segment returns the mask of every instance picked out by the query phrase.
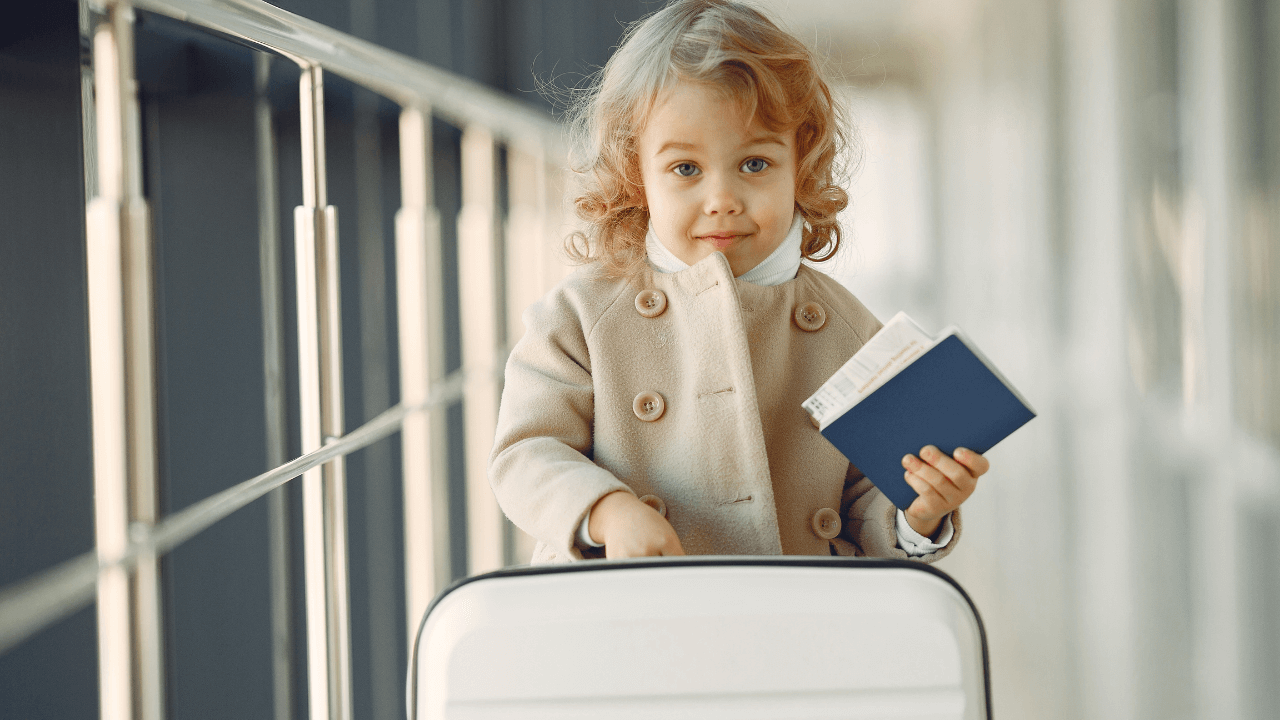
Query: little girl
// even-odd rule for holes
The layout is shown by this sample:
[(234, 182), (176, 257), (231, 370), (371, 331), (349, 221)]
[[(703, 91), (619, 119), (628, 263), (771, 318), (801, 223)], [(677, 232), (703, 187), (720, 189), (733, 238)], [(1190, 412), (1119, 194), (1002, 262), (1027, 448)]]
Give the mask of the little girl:
[(906, 480), (920, 495), (903, 514), (813, 427), (801, 404), (879, 329), (880, 323), (840, 284), (800, 262), (832, 258), (841, 239), (836, 214), (848, 204), (846, 192), (835, 184), (837, 159), (844, 143), (840, 112), (808, 49), (753, 8), (725, 0), (678, 0), (633, 27), (578, 110), (580, 195), (575, 205), (588, 230), (571, 240), (571, 253), (586, 265), (523, 314), (526, 333), (510, 354), (489, 475), (498, 501), (512, 521), (539, 541), (532, 562), (679, 554), (834, 554), (937, 560), (950, 551), (961, 530), (958, 509), (989, 465), (981, 455), (960, 449), (950, 458), (931, 445), (903, 459)]

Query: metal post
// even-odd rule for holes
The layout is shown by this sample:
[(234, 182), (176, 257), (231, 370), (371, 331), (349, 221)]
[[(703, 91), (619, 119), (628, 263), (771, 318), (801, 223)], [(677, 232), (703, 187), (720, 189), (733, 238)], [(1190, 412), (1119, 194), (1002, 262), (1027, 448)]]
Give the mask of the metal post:
[(1203, 450), (1208, 461), (1191, 486), (1192, 514), (1190, 572), (1196, 579), (1191, 606), (1197, 610), (1192, 638), (1195, 707), (1187, 710), (1189, 718), (1248, 717), (1248, 617), (1243, 595), (1248, 542), (1245, 538), (1243, 478), (1259, 475), (1240, 450), (1233, 410), (1233, 344), (1231, 260), (1239, 251), (1235, 241), (1242, 232), (1235, 213), (1242, 207), (1238, 147), (1234, 145), (1234, 133), (1239, 126), (1239, 70), (1233, 31), (1240, 26), (1234, 10), (1243, 4), (1217, 0), (1180, 0), (1180, 48), (1181, 120), (1187, 203), (1183, 218), (1180, 288), (1183, 306), (1184, 430)]
[[(147, 206), (142, 196), (140, 128), (132, 42), (133, 10), (125, 3), (110, 6), (94, 34), (94, 75), (99, 194), (87, 206), (87, 250), (94, 443), (96, 537), (100, 561), (108, 564), (124, 556), (132, 523), (143, 530), (158, 520), (154, 347), (151, 254)], [(157, 557), (145, 552), (137, 561), (131, 582), (127, 569), (114, 568), (100, 575), (98, 603), (101, 713), (104, 718), (134, 717), (158, 720), (163, 714), (163, 634)]]
[(1124, 162), (1119, 79), (1123, 77), (1119, 54), (1119, 0), (1084, 0), (1060, 4), (1064, 39), (1065, 180), (1070, 199), (1065, 220), (1075, 271), (1069, 274), (1064, 291), (1067, 314), (1062, 348), (1073, 366), (1071, 389), (1064, 405), (1072, 428), (1066, 456), (1072, 458), (1073, 540), (1075, 603), (1079, 632), (1076, 640), (1080, 690), (1075, 701), (1081, 716), (1100, 719), (1137, 716), (1135, 619), (1129, 603), (1138, 574), (1134, 549), (1132, 480), (1126, 472), (1133, 467), (1134, 413), (1127, 369), (1125, 320), (1116, 310), (1125, 306)]
[(545, 163), (540, 148), (527, 149), (516, 145), (509, 145), (507, 152), (507, 186), (509, 190), (509, 220), (506, 224), (505, 238), (507, 319), (506, 333), (509, 342), (514, 343), (523, 333), (521, 314), (524, 309), (549, 289), (543, 271), (543, 231), (546, 223), (545, 210), (546, 175), (541, 171)]
[[(327, 205), (323, 112), (323, 72), (318, 66), (304, 66), (300, 82), (301, 137), (304, 204), (295, 210), (298, 311), (301, 443), (304, 454), (343, 434), (341, 334), (336, 208)], [(351, 693), (345, 485), (345, 461), (341, 456), (303, 476), (303, 521), (310, 716), (314, 720), (351, 720)]]
[[(557, 278), (552, 278), (548, 261), (554, 262), (555, 255), (547, 245), (548, 228), (546, 195), (547, 191), (547, 178), (545, 154), (542, 146), (524, 147), (512, 144), (507, 149), (507, 171), (509, 195), (509, 215), (505, 235), (507, 325), (505, 329), (508, 345), (514, 344), (524, 333), (522, 318), (523, 310), (537, 300), (551, 288)], [(519, 564), (527, 563), (531, 558), (535, 544), (532, 536), (512, 527), (511, 545), (507, 550), (509, 561)]]
[(539, 170), (542, 177), (544, 190), (542, 198), (544, 223), (543, 227), (541, 271), (544, 286), (548, 290), (573, 272), (575, 266), (565, 261), (564, 242), (572, 224), (577, 222), (576, 217), (568, 210), (566, 198), (569, 172), (563, 164), (545, 156)]
[(466, 376), (464, 407), (465, 463), (466, 467), (469, 573), (476, 574), (503, 567), (504, 562), (504, 519), (487, 480), (487, 467), (496, 425), (499, 390), (497, 361), (502, 333), (498, 326), (499, 279), (496, 246), (496, 168), (494, 138), (487, 129), (472, 125), (464, 130), (461, 145), (462, 203), (458, 221), (458, 253), (460, 300), (462, 316), (462, 358)]
[[(442, 272), (439, 220), (433, 197), (431, 115), (427, 108), (406, 107), (400, 115), (400, 137), (402, 207), (396, 215), (396, 260), (401, 403), (408, 408), (427, 402), (432, 385), (442, 380), (445, 371)], [(407, 641), (411, 650), (420, 620), (432, 597), (451, 580), (448, 512), (447, 449), (443, 406), (437, 406), (406, 416), (402, 433)]]
[[(271, 106), (268, 96), (272, 56), (264, 52), (255, 53), (255, 132), (257, 145), (260, 275), (262, 305), (265, 421), (267, 466), (274, 469), (287, 461), (287, 411), (284, 380), (283, 295), (281, 284), (280, 237), (278, 202), (277, 156)], [(293, 649), (289, 509), (286, 487), (272, 490), (268, 498), (269, 563), (270, 567), (274, 720), (293, 720), (292, 661)]]

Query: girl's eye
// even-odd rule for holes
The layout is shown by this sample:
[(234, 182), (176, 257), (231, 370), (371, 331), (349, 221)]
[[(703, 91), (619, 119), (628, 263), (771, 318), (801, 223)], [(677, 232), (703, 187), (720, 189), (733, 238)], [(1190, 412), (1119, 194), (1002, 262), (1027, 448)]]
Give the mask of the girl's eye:
[(761, 158), (752, 158), (743, 163), (740, 169), (745, 172), (750, 173), (758, 173), (769, 167), (769, 163), (765, 160)]
[(699, 172), (698, 168), (694, 165), (690, 163), (682, 163), (674, 167), (674, 172), (681, 177), (691, 177), (695, 175)]

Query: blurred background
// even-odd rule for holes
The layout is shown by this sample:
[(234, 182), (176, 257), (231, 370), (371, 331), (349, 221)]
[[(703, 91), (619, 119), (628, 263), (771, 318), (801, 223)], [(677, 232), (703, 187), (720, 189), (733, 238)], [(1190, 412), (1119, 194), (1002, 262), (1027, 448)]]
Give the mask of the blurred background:
[[(882, 319), (905, 309), (931, 331), (954, 322), (970, 335), (1034, 405), (1040, 417), (989, 453), (993, 468), (966, 506), (963, 544), (939, 566), (965, 585), (983, 615), (990, 642), (995, 713), (1003, 718), (1274, 718), (1280, 694), (1280, 6), (1270, 0), (773, 0), (759, 3), (826, 58), (829, 76), (849, 105), (861, 147), (841, 255), (825, 266)], [(136, 36), (145, 184), (154, 238), (162, 515), (267, 470), (258, 232), (261, 215), (254, 109), (265, 98), (278, 151), (278, 214), (286, 238), (300, 197), (297, 67), (277, 59), (255, 89), (255, 51), (163, 16), (139, 13)], [(85, 202), (95, 191), (85, 156), (90, 54), (82, 29), (90, 8), (68, 0), (12, 7), (0, 39), (0, 589), (94, 548), (85, 263)], [(267, 511), (260, 501), (171, 552), (162, 562), (167, 713), (170, 718), (306, 717), (305, 664), (297, 647), (284, 707), (274, 670)], [(627, 24), (661, 7), (659, 0), (280, 0), (281, 8), (505, 92), (548, 116), (557, 108), (540, 86), (572, 87), (605, 62)], [(400, 196), (396, 105), (329, 75), (326, 113), (330, 203), (340, 207), (347, 427), (357, 427), (398, 398), (392, 230)], [(404, 716), (404, 558), (398, 435), (354, 455), (348, 465), (354, 716), (382, 720)], [(90, 607), (0, 654), (0, 718), (90, 718), (98, 715), (97, 630)], [(460, 131), (437, 119), (433, 128), (436, 207), (442, 216), (447, 369), (462, 365), (456, 223), (461, 202)], [(466, 533), (462, 407), (449, 409), (450, 528)], [(296, 361), (291, 290), (284, 294), (289, 405), (296, 408)], [(467, 574), (467, 545), (452, 545), (454, 576)], [(501, 186), (499, 216), (510, 222), (507, 188)], [(284, 243), (284, 279), (292, 278), (291, 243)], [(292, 482), (287, 493), (295, 515), (301, 499)], [(300, 628), (303, 599), (291, 597)]]

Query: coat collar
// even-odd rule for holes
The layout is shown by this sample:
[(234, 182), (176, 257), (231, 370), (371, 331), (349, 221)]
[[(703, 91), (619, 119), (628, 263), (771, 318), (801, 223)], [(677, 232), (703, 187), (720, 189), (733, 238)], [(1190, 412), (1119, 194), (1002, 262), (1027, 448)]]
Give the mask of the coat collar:
[(687, 295), (695, 297), (720, 285), (737, 299), (740, 306), (755, 307), (766, 303), (780, 294), (790, 297), (807, 297), (809, 284), (802, 282), (802, 277), (807, 273), (817, 272), (803, 264), (793, 273), (791, 278), (779, 283), (767, 285), (761, 285), (746, 281), (742, 277), (734, 278), (727, 259), (721, 252), (715, 252), (697, 263), (677, 272), (665, 273), (650, 267), (650, 282), (660, 287), (667, 286), (678, 288)]

